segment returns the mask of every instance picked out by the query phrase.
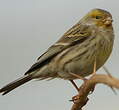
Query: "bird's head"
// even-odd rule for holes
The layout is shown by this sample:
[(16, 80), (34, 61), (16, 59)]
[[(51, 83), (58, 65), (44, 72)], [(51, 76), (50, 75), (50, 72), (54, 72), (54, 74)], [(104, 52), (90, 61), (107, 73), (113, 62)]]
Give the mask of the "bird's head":
[(82, 20), (86, 21), (84, 22), (90, 25), (92, 24), (95, 25), (103, 27), (108, 27), (112, 26), (112, 21), (113, 23), (112, 16), (109, 12), (108, 12), (104, 10), (100, 9), (94, 9), (90, 11)]

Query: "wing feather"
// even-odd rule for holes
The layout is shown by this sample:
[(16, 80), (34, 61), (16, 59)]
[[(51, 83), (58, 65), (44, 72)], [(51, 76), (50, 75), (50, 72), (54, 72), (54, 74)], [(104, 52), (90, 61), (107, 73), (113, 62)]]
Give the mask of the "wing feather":
[[(73, 46), (80, 43), (85, 41), (91, 34), (88, 29), (88, 33), (87, 30), (88, 28), (86, 26), (82, 26), (80, 27), (85, 27), (86, 28), (81, 28), (80, 31), (80, 32), (76, 30), (78, 32), (74, 34), (71, 34), (71, 31), (70, 34), (70, 35), (66, 33), (61, 37), (61, 39), (52, 46), (43, 54), (38, 58), (36, 63), (33, 65), (31, 67), (25, 74), (25, 75), (39, 68), (48, 63), (58, 54), (64, 50), (71, 46)], [(74, 33), (74, 29), (73, 32)], [(69, 31), (68, 32), (69, 34)]]

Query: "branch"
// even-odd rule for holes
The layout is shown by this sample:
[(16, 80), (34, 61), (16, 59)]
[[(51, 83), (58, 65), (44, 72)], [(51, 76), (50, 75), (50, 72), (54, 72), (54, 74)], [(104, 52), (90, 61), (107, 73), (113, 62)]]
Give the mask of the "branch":
[(94, 74), (96, 75), (94, 75), (89, 79), (84, 82), (79, 89), (79, 94), (78, 95), (73, 97), (74, 104), (73, 105), (71, 109), (72, 110), (82, 110), (82, 107), (87, 103), (89, 99), (88, 98), (89, 93), (93, 90), (94, 90), (96, 84), (97, 84), (101, 83), (110, 86), (108, 87), (119, 89), (119, 79), (115, 78), (110, 75)]

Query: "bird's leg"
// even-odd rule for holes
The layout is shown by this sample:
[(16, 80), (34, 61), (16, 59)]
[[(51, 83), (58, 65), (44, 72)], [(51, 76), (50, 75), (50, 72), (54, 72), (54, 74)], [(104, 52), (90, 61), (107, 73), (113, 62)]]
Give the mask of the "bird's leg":
[[(75, 77), (84, 81), (84, 83), (87, 79), (76, 74), (72, 73), (70, 73), (71, 75)], [(70, 80), (70, 81), (79, 93), (80, 88), (78, 88), (78, 87), (74, 81), (72, 80)]]
[(96, 73), (96, 60), (95, 58), (93, 70), (93, 75), (97, 74)]
[[(78, 87), (74, 81), (72, 80), (70, 80), (70, 81), (76, 89), (78, 92), (79, 93), (80, 93), (80, 89), (81, 90), (83, 86), (79, 87), (78, 89)], [(76, 100), (79, 99), (79, 94), (73, 97), (72, 98), (70, 101), (73, 101), (75, 103)], [(85, 81), (87, 80), (86, 78)]]
[[(92, 75), (95, 75), (96, 73), (96, 57), (94, 63), (93, 71)], [(90, 94), (92, 94), (95, 88), (95, 86), (91, 89)]]
[(75, 82), (72, 80), (70, 80), (70, 81), (74, 87), (75, 87), (78, 92), (79, 92), (79, 89)]
[[(78, 88), (78, 87), (74, 81), (73, 80), (69, 80), (75, 88), (79, 94), (80, 88)], [(72, 101), (75, 102), (75, 99), (76, 101), (79, 97), (79, 95), (75, 95), (77, 96), (72, 97), (72, 99), (68, 101)]]

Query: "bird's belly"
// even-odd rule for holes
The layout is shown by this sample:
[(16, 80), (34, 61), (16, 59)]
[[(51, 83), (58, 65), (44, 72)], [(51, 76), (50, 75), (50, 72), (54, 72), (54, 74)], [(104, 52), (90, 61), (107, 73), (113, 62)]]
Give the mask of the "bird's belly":
[[(90, 53), (84, 53), (86, 54), (81, 57), (80, 57), (72, 58), (74, 59), (68, 61), (69, 60), (64, 61), (66, 60), (59, 61), (61, 62), (58, 62), (58, 67), (57, 65), (58, 71), (58, 73), (61, 78), (68, 79), (76, 79), (69, 73), (73, 73), (78, 75), (82, 77), (88, 76), (89, 75), (93, 73), (94, 67), (94, 63), (96, 59), (96, 70), (98, 70), (106, 61), (110, 55), (111, 51), (108, 51), (107, 47), (105, 51), (105, 49), (100, 49), (100, 52), (98, 49), (98, 53), (96, 50), (96, 52), (88, 50), (89, 51), (86, 51)], [(64, 59), (66, 58), (65, 57), (68, 58), (70, 55), (71, 57), (71, 54), (69, 54), (64, 57)], [(72, 54), (73, 57), (73, 52)]]

